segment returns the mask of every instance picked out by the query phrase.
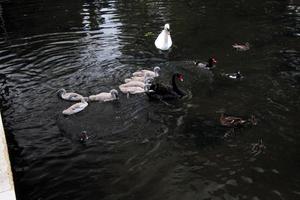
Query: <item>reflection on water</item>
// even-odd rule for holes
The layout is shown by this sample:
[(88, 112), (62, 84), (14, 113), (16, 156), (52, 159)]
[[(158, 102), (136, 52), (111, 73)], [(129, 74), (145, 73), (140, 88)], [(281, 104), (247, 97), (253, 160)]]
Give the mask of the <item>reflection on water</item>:
[[(186, 1), (117, 1), (77, 0), (73, 2), (58, 1), (29, 0), (0, 2), (0, 87), (1, 111), (3, 115), (12, 160), (18, 199), (26, 200), (45, 199), (242, 199), (300, 199), (299, 179), (299, 126), (297, 122), (299, 107), (299, 5), (299, 1), (233, 1), (219, 2), (190, 0)], [(155, 65), (162, 68), (160, 80), (168, 85), (174, 72), (184, 73), (185, 81), (179, 85), (188, 93), (188, 97), (172, 102), (152, 102), (144, 95), (126, 96), (121, 94), (119, 102), (91, 103), (84, 111), (73, 116), (65, 117), (60, 112), (71, 104), (57, 98), (56, 91), (61, 88), (87, 95), (109, 90), (116, 87), (135, 70), (143, 68), (152, 69)], [(247, 117), (253, 114), (258, 118), (258, 125), (231, 130), (219, 125), (220, 109), (232, 115)], [(154, 45), (154, 40), (166, 22), (171, 23), (171, 32), (174, 45), (169, 52), (158, 51)], [(218, 61), (218, 67), (212, 72), (197, 69), (193, 64), (193, 60), (205, 60), (214, 55)], [(238, 70), (246, 77), (240, 81), (223, 79), (220, 74), (234, 72)], [(237, 52), (230, 46), (236, 42), (252, 44), (248, 52)], [(79, 136), (84, 129), (90, 137), (85, 143), (81, 143)]]

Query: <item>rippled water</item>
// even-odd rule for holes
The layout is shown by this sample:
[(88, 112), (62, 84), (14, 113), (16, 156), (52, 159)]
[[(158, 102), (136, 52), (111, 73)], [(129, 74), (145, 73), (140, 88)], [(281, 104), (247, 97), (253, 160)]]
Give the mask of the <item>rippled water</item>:
[[(50, 1), (40, 0), (14, 1), (0, 1), (0, 87), (1, 111), (3, 116), (12, 162), (18, 200), (81, 199), (236, 199), (300, 199), (299, 115), (300, 51), (300, 1), (249, 1), (200, 1), (196, 0), (164, 1), (94, 1)], [(122, 94), (119, 103), (92, 103), (81, 113), (68, 117), (62, 116), (61, 111), (71, 104), (57, 98), (56, 91), (61, 88), (87, 95), (115, 88), (134, 71), (143, 68), (152, 68), (159, 65), (162, 69), (161, 81), (168, 82), (173, 72), (182, 72), (186, 80), (181, 86), (189, 94), (187, 98), (167, 103), (149, 101), (145, 95), (127, 97)], [(258, 120), (258, 125), (233, 132), (219, 125), (219, 110), (225, 110), (230, 114), (247, 117), (254, 113)], [(165, 21), (170, 23), (174, 45), (170, 52), (159, 52), (153, 44)], [(212, 73), (199, 70), (193, 66), (193, 59), (205, 60), (212, 55), (218, 59), (217, 69)], [(245, 77), (242, 81), (231, 81), (221, 78), (219, 74), (240, 70)], [(235, 52), (231, 46), (234, 42), (248, 42), (252, 45), (247, 52)], [(91, 138), (84, 144), (79, 142), (79, 133), (85, 129)], [(256, 154), (251, 148), (261, 140), (266, 148)]]

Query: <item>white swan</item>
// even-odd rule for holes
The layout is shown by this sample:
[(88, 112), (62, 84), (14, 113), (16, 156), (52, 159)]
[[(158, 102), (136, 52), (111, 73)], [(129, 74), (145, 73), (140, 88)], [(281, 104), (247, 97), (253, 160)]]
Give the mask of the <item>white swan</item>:
[(127, 83), (131, 81), (137, 81), (144, 82), (146, 78), (150, 77), (150, 75), (151, 74), (147, 73), (143, 76), (133, 76), (130, 78), (125, 79), (124, 82)]
[(83, 98), (85, 98), (86, 101), (86, 97), (84, 97), (81, 95), (77, 93), (72, 92), (68, 92), (68, 94), (65, 89), (61, 89), (59, 90), (58, 91), (58, 96), (63, 99), (65, 100), (72, 101), (79, 101)]
[(155, 39), (155, 44), (156, 48), (160, 49), (161, 50), (168, 50), (172, 45), (172, 40), (170, 34), (170, 28), (169, 24), (165, 24), (164, 28), (158, 36), (156, 40)]
[(146, 76), (147, 73), (148, 75), (148, 77), (154, 77), (152, 78), (160, 76), (159, 75), (160, 69), (161, 68), (157, 66), (155, 67), (154, 67), (153, 71), (149, 70), (143, 70), (137, 71), (132, 74), (134, 76), (141, 77)]
[(62, 111), (64, 112), (61, 112), (65, 115), (71, 115), (79, 112), (85, 109), (88, 105), (88, 104), (85, 99), (86, 98), (81, 98), (81, 102), (73, 104), (73, 105), (68, 108)]
[(108, 93), (109, 92), (104, 92), (94, 95), (90, 95), (89, 98), (90, 101), (100, 101), (104, 102), (111, 101), (118, 99), (118, 91), (114, 89), (113, 89)]

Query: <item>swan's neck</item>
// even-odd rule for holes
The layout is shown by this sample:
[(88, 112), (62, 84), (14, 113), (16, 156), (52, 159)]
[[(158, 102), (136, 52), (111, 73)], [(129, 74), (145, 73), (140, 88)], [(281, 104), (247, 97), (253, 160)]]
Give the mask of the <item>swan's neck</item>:
[(112, 97), (115, 99), (118, 99), (118, 94), (117, 93), (113, 93)]
[(164, 30), (164, 42), (167, 43), (168, 41), (168, 35), (169, 35), (167, 30)]
[[(145, 84), (144, 89), (145, 92), (149, 92), (149, 87), (153, 86), (151, 85), (153, 84), (148, 85), (150, 84)], [(151, 89), (152, 88), (150, 88), (150, 89)]]
[(205, 67), (210, 68), (214, 67), (212, 66), (214, 65), (210, 62), (208, 62)]

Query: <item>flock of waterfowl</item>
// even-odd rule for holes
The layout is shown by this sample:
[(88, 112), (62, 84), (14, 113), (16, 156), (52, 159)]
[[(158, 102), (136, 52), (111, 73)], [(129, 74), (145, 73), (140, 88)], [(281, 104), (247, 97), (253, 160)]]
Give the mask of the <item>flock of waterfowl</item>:
[[(119, 90), (128, 96), (131, 94), (145, 93), (151, 99), (162, 100), (179, 99), (187, 94), (179, 88), (176, 83), (178, 81), (183, 81), (183, 75), (179, 73), (174, 73), (172, 77), (172, 85), (165, 85), (156, 81), (156, 77), (158, 77), (160, 72), (160, 67), (154, 67), (153, 71), (144, 69), (133, 73), (131, 77), (125, 79), (123, 84), (119, 85)], [(96, 101), (101, 102), (113, 101), (119, 99), (119, 95), (117, 90), (113, 89), (109, 92), (104, 92), (86, 97), (73, 92), (68, 92), (64, 89), (60, 89), (58, 92), (60, 98), (69, 101), (74, 101), (78, 102), (61, 112), (65, 115), (71, 115), (79, 112), (83, 110), (88, 106), (88, 102)], [(156, 47), (161, 50), (168, 50), (172, 45), (172, 41), (170, 33), (170, 24), (165, 24), (164, 28), (158, 36), (154, 43)], [(254, 116), (246, 120), (239, 117), (230, 116), (226, 116), (222, 112), (220, 119), (220, 124), (227, 127), (234, 127), (250, 123), (255, 125), (256, 121)], [(215, 58), (209, 58), (208, 63), (194, 62), (194, 64), (202, 69), (209, 70), (215, 68), (217, 61)], [(244, 51), (249, 50), (250, 46), (248, 42), (244, 45), (238, 43), (231, 46), (238, 51)], [(240, 79), (244, 76), (239, 71), (229, 74), (222, 74), (231, 79)]]

